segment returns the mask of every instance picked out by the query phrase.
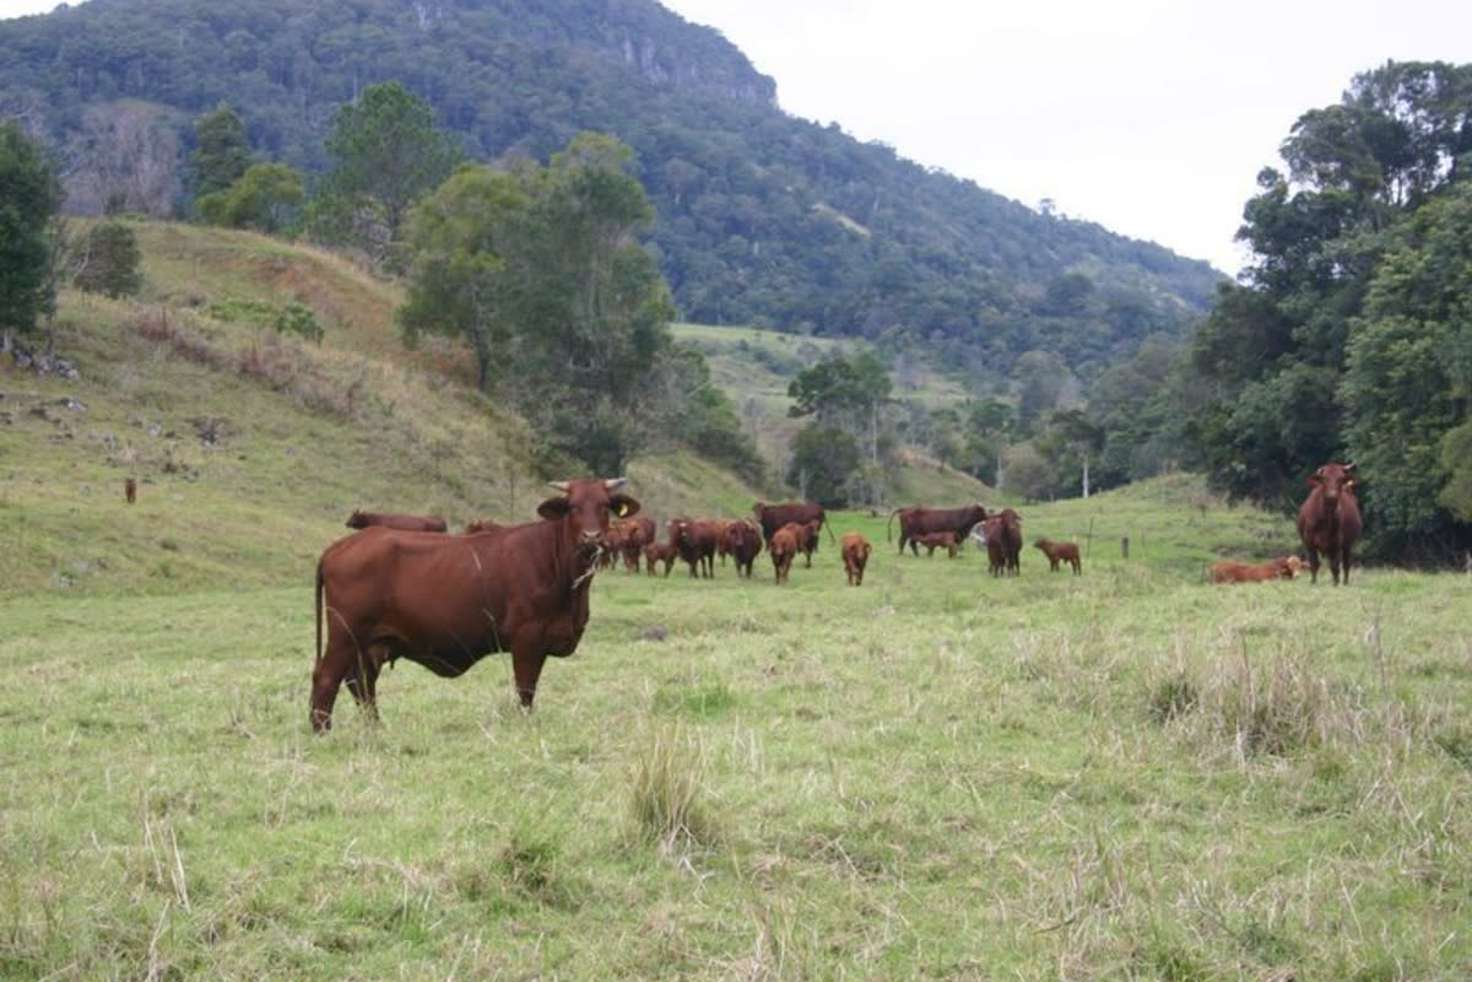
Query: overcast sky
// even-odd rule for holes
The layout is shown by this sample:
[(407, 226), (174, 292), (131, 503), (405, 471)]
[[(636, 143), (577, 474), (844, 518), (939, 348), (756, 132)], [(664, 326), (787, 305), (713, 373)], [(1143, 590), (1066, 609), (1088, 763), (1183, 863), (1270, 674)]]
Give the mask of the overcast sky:
[[(1031, 205), (1049, 196), (1064, 213), (1159, 243), (1235, 274), (1245, 258), (1232, 240), (1259, 167), (1277, 162), (1276, 149), (1301, 111), (1337, 100), (1354, 73), (1396, 58), (1472, 62), (1472, 3), (1465, 0), (1216, 0), (1043, 0), (1008, 4), (962, 0), (662, 0), (685, 18), (718, 28), (777, 82), (779, 102), (789, 113), (839, 125), (862, 140), (882, 140), (910, 159), (962, 176)], [(0, 0), (0, 15), (50, 10), (55, 0)]]
[(1396, 58), (1472, 62), (1472, 2), (1412, 0), (1234, 0), (1209, 4), (1184, 0), (1037, 0), (1027, 3), (867, 0), (661, 0), (687, 19), (717, 27), (777, 82), (779, 102), (791, 114), (838, 124), (862, 140), (881, 140), (914, 161), (946, 170), (1031, 205), (1048, 196), (1068, 215), (1100, 222), (1114, 231), (1157, 242), (1235, 274), (1245, 258), (1232, 240), (1259, 168), (1277, 161), (1276, 149), (1301, 111), (1337, 100), (1354, 73)]

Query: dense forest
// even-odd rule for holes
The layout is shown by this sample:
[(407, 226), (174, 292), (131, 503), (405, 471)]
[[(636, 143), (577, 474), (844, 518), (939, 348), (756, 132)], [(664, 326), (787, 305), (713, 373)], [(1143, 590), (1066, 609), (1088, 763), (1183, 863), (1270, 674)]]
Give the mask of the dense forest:
[(1045, 214), (827, 127), (786, 116), (776, 105), (776, 85), (715, 31), (688, 23), (651, 0), (335, 0), (305, 5), (287, 0), (94, 0), (50, 15), (0, 22), (0, 111), (25, 119), (30, 131), (63, 150), (69, 209), (101, 212), (121, 192), (128, 210), (175, 215), (188, 207), (196, 117), (227, 101), (242, 118), (257, 154), (320, 175), (329, 164), (323, 140), (337, 110), (374, 83), (395, 79), (427, 102), (470, 159), (545, 161), (581, 130), (610, 132), (635, 150), (633, 169), (656, 209), (648, 244), (684, 318), (713, 323), (749, 323), (818, 334), (863, 336), (899, 349), (920, 341), (975, 378), (1000, 383), (1024, 354), (1045, 352), (1085, 379), (1132, 353), (1152, 334), (1180, 338), (1208, 303), (1220, 274), (1154, 245), (1114, 235), (1096, 225)]
[(1394, 62), (1357, 76), (1339, 103), (1304, 112), (1281, 147), (1286, 172), (1269, 167), (1258, 174), (1259, 193), (1246, 204), (1240, 238), (1250, 245), (1255, 257), (1243, 284), (1225, 288), (1191, 346), (1191, 369), (1200, 380), (1201, 404), (1193, 408), (1187, 434), (1214, 482), (1235, 496), (1292, 503), (1303, 495), (1303, 476), (1328, 458), (1353, 458), (1359, 466), (1376, 546), (1387, 554), (1444, 557), (1469, 542), (1472, 496), (1472, 200), (1472, 65)]

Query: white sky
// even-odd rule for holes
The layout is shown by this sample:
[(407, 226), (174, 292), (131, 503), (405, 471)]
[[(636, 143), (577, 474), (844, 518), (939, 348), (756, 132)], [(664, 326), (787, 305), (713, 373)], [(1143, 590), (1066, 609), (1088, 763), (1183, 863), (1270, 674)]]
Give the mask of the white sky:
[[(951, 0), (661, 0), (687, 19), (718, 28), (777, 82), (780, 105), (794, 115), (838, 124), (862, 140), (883, 140), (905, 156), (1030, 204), (1051, 196), (1064, 213), (1162, 244), (1234, 274), (1245, 258), (1232, 240), (1259, 167), (1277, 163), (1277, 147), (1300, 112), (1335, 101), (1354, 73), (1396, 58), (1472, 62), (1472, 1), (1443, 0), (1039, 0), (1030, 3)], [(55, 0), (0, 0), (0, 17), (50, 10)]]

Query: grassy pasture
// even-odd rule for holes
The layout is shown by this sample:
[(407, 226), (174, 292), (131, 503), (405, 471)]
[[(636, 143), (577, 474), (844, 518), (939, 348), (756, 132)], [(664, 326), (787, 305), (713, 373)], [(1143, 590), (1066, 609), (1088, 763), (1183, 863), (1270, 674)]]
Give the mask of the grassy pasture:
[[(868, 347), (865, 341), (809, 337), (747, 327), (730, 327), (682, 323), (671, 326), (676, 338), (702, 352), (711, 368), (712, 380), (730, 398), (767, 459), (779, 463), (788, 459), (790, 443), (807, 420), (789, 418), (788, 386), (801, 371), (830, 355), (852, 353)], [(990, 500), (989, 489), (971, 477), (910, 450), (899, 470), (896, 500)], [(962, 403), (968, 396), (961, 384), (917, 358), (894, 377), (894, 397), (915, 401), (931, 409)]]
[(831, 543), (779, 590), (764, 554), (752, 583), (719, 566), (713, 583), (608, 573), (595, 580), (592, 625), (577, 656), (548, 665), (534, 715), (516, 709), (507, 659), (494, 656), (454, 683), (405, 664), (381, 678), (382, 724), (371, 725), (344, 694), (330, 737), (309, 736), (305, 701), (313, 651), (308, 566), (228, 587), (179, 583), (172, 592), (11, 595), (0, 607), (0, 657), (10, 681), (0, 694), (0, 977), (463, 978), (838, 977), (1463, 978), (1472, 972), (1472, 644), (1468, 576), (1366, 571), (1346, 590), (1299, 582), (1228, 588), (1200, 583), (1200, 566), (1219, 552), (1253, 559), (1293, 544), (1282, 518), (1220, 506), (1183, 477), (1079, 501), (1023, 509), (1027, 537), (1092, 537), (1083, 578), (1053, 573), (1030, 547), (1018, 580), (992, 580), (974, 548), (960, 560), (896, 558), (879, 519), (842, 514), (835, 530), (862, 529), (877, 546), (864, 587), (849, 589)]

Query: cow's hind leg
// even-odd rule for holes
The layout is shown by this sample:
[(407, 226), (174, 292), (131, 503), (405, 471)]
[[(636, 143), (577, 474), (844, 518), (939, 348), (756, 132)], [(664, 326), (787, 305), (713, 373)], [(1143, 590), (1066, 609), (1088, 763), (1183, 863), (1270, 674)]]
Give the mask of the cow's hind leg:
[(1320, 566), (1320, 559), (1318, 551), (1310, 546), (1307, 550), (1311, 575), (1311, 584), (1316, 584), (1317, 580), (1317, 576)]
[(386, 645), (376, 644), (368, 647), (357, 659), (344, 680), (350, 692), (360, 706), (371, 720), (377, 721), (379, 717), (376, 701), (376, 683), (382, 666), (392, 656)]
[(331, 729), (331, 716), (336, 697), (344, 678), (354, 671), (356, 656), (355, 647), (350, 640), (340, 637), (335, 631), (330, 633), (326, 650), (316, 663), (313, 672), (310, 706), (310, 721), (314, 732), (324, 732)]

